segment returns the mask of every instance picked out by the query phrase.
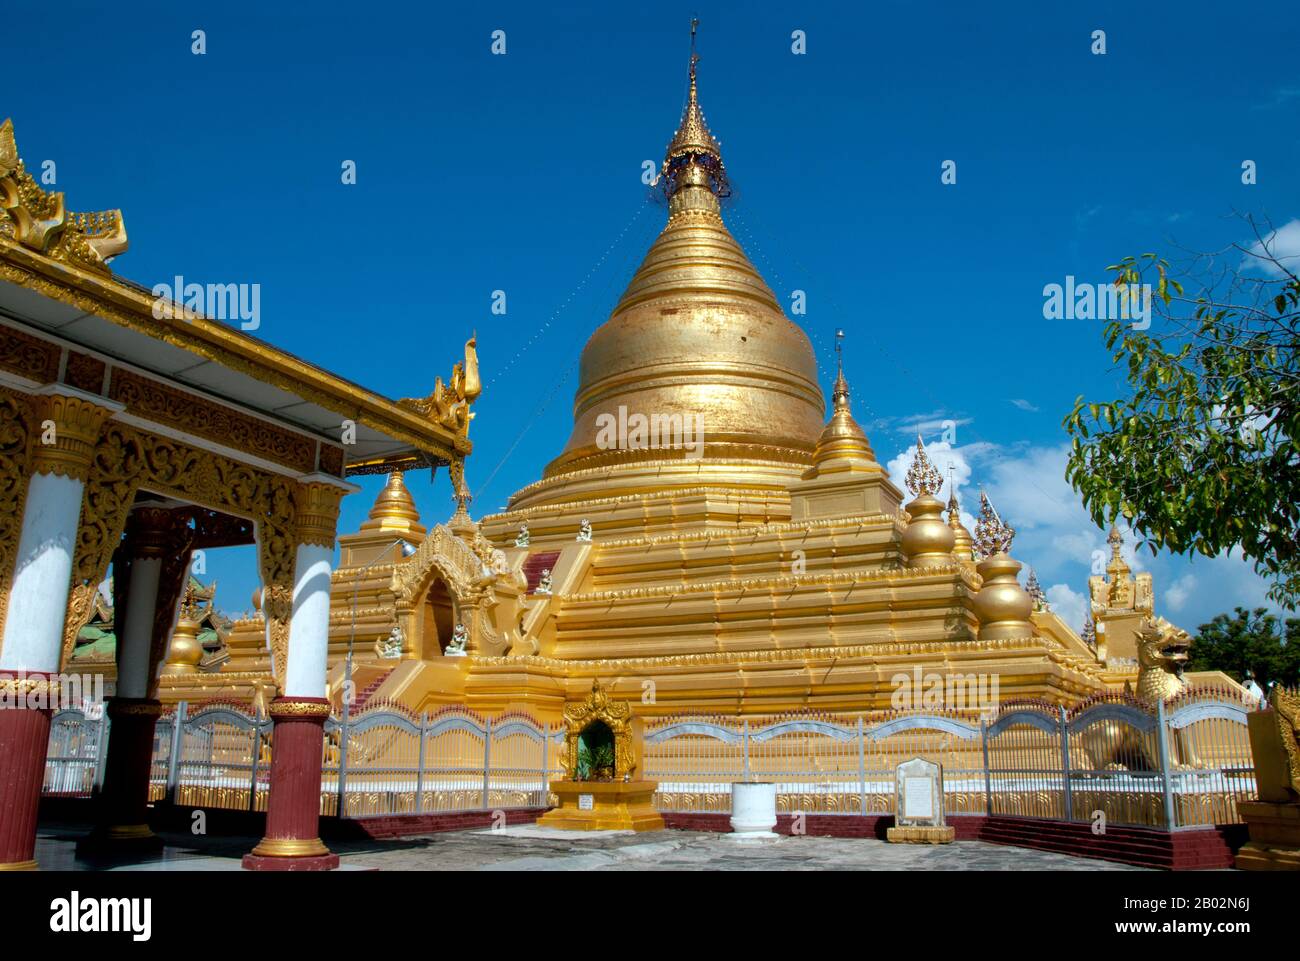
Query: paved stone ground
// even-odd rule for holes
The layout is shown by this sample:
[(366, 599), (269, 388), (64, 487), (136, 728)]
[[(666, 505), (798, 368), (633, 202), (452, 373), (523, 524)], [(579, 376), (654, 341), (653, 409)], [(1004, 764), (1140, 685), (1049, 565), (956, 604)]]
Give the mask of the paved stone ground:
[(392, 849), (370, 846), (365, 851), (339, 850), (345, 864), (363, 864), (385, 870), (572, 870), (615, 871), (748, 870), (771, 871), (860, 870), (946, 870), (969, 871), (1064, 870), (1144, 870), (1125, 865), (978, 842), (955, 842), (946, 846), (891, 844), (879, 840), (818, 837), (786, 837), (764, 842), (738, 842), (726, 835), (684, 831), (587, 833), (528, 827), (458, 832), (402, 840)]
[[(937, 846), (894, 844), (872, 839), (845, 839), (822, 837), (786, 837), (762, 842), (738, 842), (726, 835), (684, 831), (587, 833), (540, 828), (529, 825), (496, 830), (452, 832), (402, 839), (332, 844), (345, 869), (399, 871), (497, 870), (620, 871), (748, 870), (761, 871), (880, 870), (1003, 871), (1036, 870), (1095, 871), (1144, 870), (1126, 865), (972, 841)], [(75, 859), (73, 850), (79, 829), (59, 828), (41, 830), (36, 856), (44, 870), (240, 870), (239, 858), (258, 841), (251, 837), (193, 838), (177, 834), (164, 835), (168, 845), (162, 855), (137, 862), (95, 866)]]

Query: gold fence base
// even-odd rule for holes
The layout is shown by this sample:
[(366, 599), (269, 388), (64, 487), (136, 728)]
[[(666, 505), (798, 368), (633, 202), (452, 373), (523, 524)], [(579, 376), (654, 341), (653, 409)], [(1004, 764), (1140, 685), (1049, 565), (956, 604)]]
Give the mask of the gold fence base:
[(888, 828), (886, 834), (887, 841), (891, 843), (936, 844), (946, 844), (955, 841), (955, 828), (951, 826), (900, 826)]
[(536, 821), (539, 826), (573, 830), (618, 830), (651, 831), (664, 829), (664, 821), (651, 802), (658, 783), (650, 781), (608, 781), (551, 781), (551, 791), (558, 797), (559, 805)]

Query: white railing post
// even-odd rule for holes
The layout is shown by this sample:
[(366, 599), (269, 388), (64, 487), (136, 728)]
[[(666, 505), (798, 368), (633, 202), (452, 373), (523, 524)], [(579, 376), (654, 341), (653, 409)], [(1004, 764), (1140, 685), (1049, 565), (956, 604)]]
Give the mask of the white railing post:
[(743, 780), (748, 783), (751, 779), (750, 750), (750, 734), (749, 719), (743, 719), (742, 738), (743, 764)]
[(97, 725), (96, 756), (91, 788), (91, 795), (98, 795), (102, 789), (104, 777), (110, 721), (106, 706)]
[(259, 764), (262, 733), (260, 717), (255, 712), (253, 725), (252, 754), (250, 768), (250, 778), (248, 808), (250, 812), (256, 812), (257, 786), (257, 779)]
[(859, 776), (860, 813), (863, 817), (867, 815), (867, 797), (865, 751), (865, 729), (863, 717), (859, 715), (857, 722), (857, 733), (859, 760), (858, 768)]
[(983, 760), (985, 779), (986, 801), (986, 815), (991, 817), (993, 813), (991, 778), (990, 759), (988, 740), (988, 720), (982, 717), (980, 723)]
[(421, 713), (418, 747), (417, 781), (416, 792), (416, 814), (423, 813), (424, 760), (425, 756), (428, 721), (428, 711)]
[(169, 800), (172, 805), (176, 804), (178, 799), (179, 775), (179, 766), (183, 742), (187, 707), (187, 702), (182, 699), (177, 705), (173, 721), (172, 738), (169, 751), (166, 789)]
[(484, 735), (484, 761), (482, 795), (482, 809), (487, 810), (489, 806), (492, 723), (491, 719), (487, 719)]
[(1073, 822), (1072, 801), (1072, 795), (1070, 783), (1070, 769), (1071, 765), (1069, 749), (1069, 736), (1066, 712), (1064, 705), (1058, 705), (1060, 733), (1062, 770), (1063, 780), (1063, 797), (1065, 820)]
[(546, 807), (549, 794), (549, 720), (543, 723), (542, 754), (540, 807)]
[(1173, 831), (1175, 824), (1175, 814), (1171, 780), (1171, 774), (1168, 745), (1167, 719), (1165, 714), (1163, 697), (1157, 700), (1158, 743), (1165, 817), (1167, 830)]
[(346, 690), (342, 706), (343, 714), (339, 731), (339, 761), (337, 781), (338, 798), (337, 809), (337, 816), (341, 819), (346, 817), (346, 806), (347, 802), (346, 779), (350, 732), (350, 716), (348, 692)]

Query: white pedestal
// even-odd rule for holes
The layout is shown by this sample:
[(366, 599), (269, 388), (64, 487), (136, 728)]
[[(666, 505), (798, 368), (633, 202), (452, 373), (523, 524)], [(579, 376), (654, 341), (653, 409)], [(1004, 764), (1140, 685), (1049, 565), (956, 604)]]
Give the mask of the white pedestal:
[(776, 785), (772, 783), (738, 782), (732, 784), (732, 815), (730, 822), (735, 840), (756, 840), (778, 838), (773, 829), (777, 824), (776, 805)]

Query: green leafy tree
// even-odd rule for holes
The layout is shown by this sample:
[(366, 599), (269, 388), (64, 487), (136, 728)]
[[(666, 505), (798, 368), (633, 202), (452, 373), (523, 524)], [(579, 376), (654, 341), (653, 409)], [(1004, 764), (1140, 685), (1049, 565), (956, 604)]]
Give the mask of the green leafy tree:
[(1233, 615), (1223, 613), (1201, 626), (1191, 645), (1187, 671), (1221, 670), (1240, 682), (1250, 673), (1261, 687), (1273, 682), (1293, 688), (1300, 679), (1300, 618), (1288, 618), (1286, 622), (1286, 639), (1281, 636), (1277, 617), (1261, 607), (1250, 611), (1237, 606)]
[[(1081, 395), (1063, 424), (1073, 439), (1066, 475), (1096, 522), (1103, 527), (1122, 516), (1153, 553), (1158, 549), (1215, 556), (1235, 548), (1271, 581), (1270, 598), (1293, 610), (1300, 601), (1300, 288), (1294, 263), (1275, 255), (1274, 233), (1249, 220), (1258, 242), (1212, 254), (1193, 255), (1175, 271), (1168, 261), (1150, 252), (1112, 266), (1113, 284), (1127, 292), (1149, 283), (1154, 291), (1148, 325), (1119, 319), (1106, 325), (1103, 339), (1127, 382), (1129, 396), (1106, 402), (1087, 402)], [(1194, 299), (1183, 291), (1194, 283), (1200, 286)]]

